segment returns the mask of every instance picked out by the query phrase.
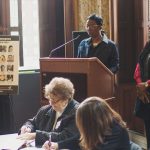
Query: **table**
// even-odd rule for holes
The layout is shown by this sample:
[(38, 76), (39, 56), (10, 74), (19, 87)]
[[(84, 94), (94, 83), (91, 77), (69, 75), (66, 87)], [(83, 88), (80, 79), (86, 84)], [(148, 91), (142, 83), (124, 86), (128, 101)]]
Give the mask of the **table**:
[[(18, 134), (16, 133), (14, 134), (12, 134), (0, 135), (0, 150), (17, 150), (20, 146), (24, 144), (26, 142), (23, 140), (17, 139)], [(32, 149), (37, 150), (42, 150), (44, 149), (35, 147), (35, 142), (32, 142), (31, 146), (29, 147), (23, 148), (23, 150), (31, 150), (29, 149), (34, 150)]]

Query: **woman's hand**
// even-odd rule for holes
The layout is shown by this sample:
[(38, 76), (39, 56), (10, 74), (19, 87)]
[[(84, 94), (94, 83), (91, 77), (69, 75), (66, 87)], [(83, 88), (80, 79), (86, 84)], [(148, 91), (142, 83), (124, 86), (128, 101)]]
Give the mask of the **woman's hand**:
[(36, 136), (36, 133), (23, 133), (25, 134), (20, 134), (17, 138), (17, 139), (26, 140), (34, 140)]
[(29, 133), (31, 133), (31, 129), (28, 127), (24, 125), (21, 127), (21, 131), (20, 134)]
[(147, 87), (145, 86), (146, 84), (146, 82), (142, 82), (138, 84), (137, 87), (137, 95), (143, 102), (144, 103), (150, 103), (150, 99), (149, 99), (147, 91)]
[(43, 144), (42, 148), (44, 148), (44, 150), (58, 150), (58, 144), (54, 142), (49, 143), (49, 141), (47, 141)]
[(44, 148), (44, 150), (50, 150), (50, 146), (49, 141), (47, 141), (43, 144), (42, 148)]

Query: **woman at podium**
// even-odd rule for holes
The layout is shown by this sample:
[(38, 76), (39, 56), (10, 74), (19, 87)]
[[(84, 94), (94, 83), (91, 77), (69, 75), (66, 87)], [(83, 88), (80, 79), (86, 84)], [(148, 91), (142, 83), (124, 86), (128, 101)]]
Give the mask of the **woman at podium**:
[(108, 39), (103, 30), (102, 31), (103, 20), (102, 18), (94, 14), (92, 14), (87, 18), (86, 25), (85, 27), (87, 32), (90, 37), (85, 39), (80, 42), (78, 49), (78, 58), (83, 58), (96, 57), (109, 69), (114, 73), (115, 73), (118, 71), (119, 67), (119, 55), (118, 50), (114, 42)]

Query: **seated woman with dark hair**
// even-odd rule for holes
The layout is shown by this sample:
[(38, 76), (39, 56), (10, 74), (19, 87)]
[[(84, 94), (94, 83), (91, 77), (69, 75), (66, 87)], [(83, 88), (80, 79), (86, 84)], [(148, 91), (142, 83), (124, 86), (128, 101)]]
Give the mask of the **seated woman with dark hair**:
[(130, 150), (130, 143), (128, 133), (127, 131), (125, 122), (122, 120), (121, 116), (110, 107), (105, 100), (102, 99), (97, 97), (90, 97), (81, 103), (77, 111), (76, 118), (77, 128), (78, 126), (81, 135), (80, 139), (81, 143), (80, 142), (82, 148), (88, 150)]

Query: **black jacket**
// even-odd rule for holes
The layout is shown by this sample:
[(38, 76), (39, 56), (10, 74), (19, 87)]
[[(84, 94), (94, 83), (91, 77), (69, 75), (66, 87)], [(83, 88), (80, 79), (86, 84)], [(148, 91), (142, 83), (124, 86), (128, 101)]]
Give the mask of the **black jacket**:
[(112, 135), (109, 135), (105, 137), (104, 144), (96, 145), (98, 146), (94, 149), (91, 150), (130, 150), (130, 142), (128, 133), (126, 129), (122, 128), (119, 124), (114, 121), (113, 123), (112, 130)]
[[(75, 113), (77, 108), (79, 104), (77, 101), (73, 100), (71, 100), (61, 116), (57, 119), (57, 123), (56, 124), (57, 128), (53, 130), (54, 120), (55, 122), (55, 117), (56, 113), (50, 105), (42, 106), (36, 115), (33, 119), (29, 119), (24, 125), (30, 127), (32, 132), (36, 132), (36, 136), (35, 140), (36, 146), (42, 146), (45, 141), (49, 139), (49, 135), (51, 134), (51, 138), (52, 142), (56, 142), (59, 144), (60, 141), (62, 146), (63, 144), (62, 140), (63, 141), (64, 141), (75, 136), (79, 136), (79, 133), (75, 123)], [(65, 148), (67, 148), (66, 146)]]
[[(150, 56), (149, 58), (150, 54), (150, 41), (148, 41), (144, 47), (141, 53), (140, 52), (139, 60), (140, 70), (142, 82), (147, 82), (145, 81), (150, 80)], [(137, 99), (135, 107), (135, 114), (138, 118), (139, 117), (144, 120), (150, 120), (150, 103), (143, 103), (139, 98), (138, 96)], [(149, 99), (150, 97), (150, 86), (147, 90), (148, 94)]]
[[(112, 129), (112, 134), (110, 135), (105, 136), (104, 143), (105, 144), (96, 144), (98, 145), (94, 148), (90, 150), (130, 150), (130, 146), (131, 148), (128, 132), (125, 128), (122, 128), (119, 124), (114, 121), (113, 120)], [(69, 139), (64, 142), (63, 143), (64, 147), (65, 145), (69, 145), (68, 149), (71, 150), (80, 150), (79, 146), (77, 145), (79, 145), (79, 140), (76, 140), (80, 138), (78, 137), (74, 137)], [(64, 148), (63, 146), (60, 147)], [(79, 147), (75, 147), (76, 146), (78, 146)], [(60, 144), (61, 146), (61, 143)]]
[(143, 82), (144, 82), (150, 79), (150, 59), (147, 60), (148, 55), (150, 55), (150, 41), (148, 41), (140, 54), (139, 58), (139, 62), (141, 74), (141, 78)]

